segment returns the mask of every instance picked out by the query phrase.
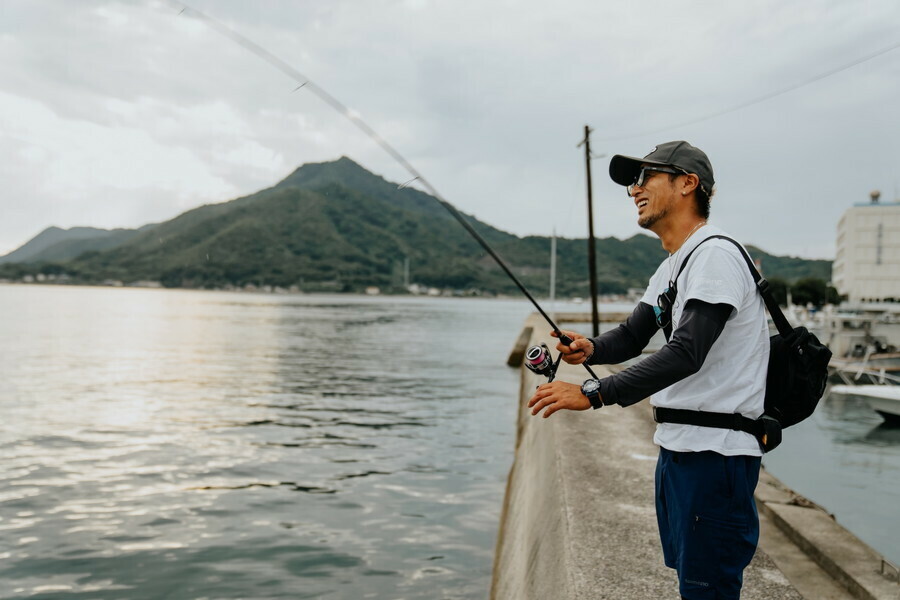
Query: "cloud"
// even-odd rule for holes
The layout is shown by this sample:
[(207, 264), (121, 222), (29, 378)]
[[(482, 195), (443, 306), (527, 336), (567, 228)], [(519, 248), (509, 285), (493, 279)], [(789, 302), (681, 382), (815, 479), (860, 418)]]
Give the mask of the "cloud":
[[(114, 219), (103, 218), (104, 211), (116, 215), (128, 214), (140, 217), (164, 218), (203, 202), (219, 201), (237, 191), (228, 181), (211, 173), (208, 164), (188, 148), (161, 143), (144, 129), (128, 126), (107, 127), (83, 120), (63, 118), (39, 102), (0, 92), (0, 141), (5, 159), (5, 180), (29, 183), (20, 187), (15, 201), (46, 218), (48, 205), (56, 208), (49, 213), (84, 219), (89, 215), (97, 221), (78, 222), (83, 225), (118, 226)], [(3, 225), (6, 230), (25, 225), (13, 217)], [(118, 205), (129, 202), (133, 206), (124, 212)], [(33, 228), (19, 235), (38, 233)], [(153, 190), (153, 195), (148, 198), (147, 190)], [(143, 201), (135, 202), (135, 197), (143, 197)]]
[[(672, 128), (811, 78), (897, 41), (893, 30), (900, 8), (894, 0), (873, 0), (861, 6), (826, 0), (798, 6), (770, 0), (752, 4), (648, 1), (638, 10), (623, 4), (587, 2), (552, 5), (535, 1), (437, 3), (421, 1), (299, 3), (196, 0), (193, 5), (273, 52), (356, 111), (457, 207), (514, 234), (549, 234), (553, 227), (569, 236), (585, 236), (584, 159), (578, 147), (584, 125), (592, 125), (595, 154), (641, 154), (666, 139), (687, 139), (709, 151), (716, 168), (720, 190), (713, 207), (713, 219), (738, 237), (772, 252), (828, 256), (833, 253), (835, 224), (842, 211), (877, 187), (894, 196), (900, 125), (894, 105), (900, 86), (900, 50), (776, 98), (687, 126)], [(105, 197), (110, 194), (132, 207), (115, 225), (139, 226), (139, 218), (164, 219), (191, 205), (225, 200), (272, 185), (303, 162), (329, 160), (344, 154), (392, 180), (407, 181), (406, 171), (339, 114), (283, 74), (168, 1), (86, 1), (74, 5), (58, 0), (5, 2), (0, 27), (0, 94), (18, 112), (18, 130), (3, 125), (0, 152), (13, 162), (5, 168), (9, 188), (25, 193), (36, 207), (78, 202), (82, 214), (113, 214)], [(638, 231), (633, 206), (606, 177), (606, 159), (593, 162), (597, 234), (627, 237)], [(68, 212), (21, 209), (14, 223), (0, 227), (0, 248), (11, 246), (50, 224), (48, 217)]]

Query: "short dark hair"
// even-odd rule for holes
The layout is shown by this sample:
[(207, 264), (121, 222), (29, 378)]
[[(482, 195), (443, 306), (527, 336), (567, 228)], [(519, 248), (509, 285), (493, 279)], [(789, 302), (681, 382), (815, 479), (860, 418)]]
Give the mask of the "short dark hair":
[[(710, 214), (711, 198), (714, 194), (716, 190), (712, 190), (708, 195), (699, 182), (695, 192), (696, 208), (698, 215), (704, 219), (708, 219)], [(675, 179), (684, 173), (680, 173), (678, 174), (669, 174), (669, 179), (671, 183), (674, 183)]]
[(696, 208), (698, 215), (704, 219), (708, 219), (709, 218), (711, 202), (711, 197), (714, 193), (714, 189), (711, 194), (707, 194), (699, 185), (695, 191)]

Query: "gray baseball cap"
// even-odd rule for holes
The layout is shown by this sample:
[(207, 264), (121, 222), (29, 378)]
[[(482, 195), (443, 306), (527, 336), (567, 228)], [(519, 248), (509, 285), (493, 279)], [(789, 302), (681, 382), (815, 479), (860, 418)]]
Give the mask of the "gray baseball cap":
[(627, 186), (634, 183), (640, 172), (641, 166), (647, 164), (674, 167), (689, 173), (696, 174), (699, 178), (702, 189), (710, 196), (715, 184), (712, 167), (708, 157), (704, 152), (685, 141), (672, 141), (657, 145), (643, 158), (615, 155), (610, 162), (609, 171), (611, 179), (620, 185)]

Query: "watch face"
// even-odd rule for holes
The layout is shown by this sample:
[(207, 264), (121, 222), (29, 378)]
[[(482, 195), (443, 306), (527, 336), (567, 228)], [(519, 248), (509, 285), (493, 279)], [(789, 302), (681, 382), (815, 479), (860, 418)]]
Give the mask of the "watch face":
[(582, 392), (586, 395), (599, 391), (599, 381), (595, 379), (589, 379), (582, 384)]

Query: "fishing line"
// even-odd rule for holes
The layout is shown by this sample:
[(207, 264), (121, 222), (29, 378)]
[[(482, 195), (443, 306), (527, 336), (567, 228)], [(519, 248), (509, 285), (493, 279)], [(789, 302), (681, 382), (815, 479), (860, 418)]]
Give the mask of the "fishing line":
[[(441, 196), (425, 177), (414, 168), (411, 163), (350, 109), (310, 79), (293, 67), (264, 48), (204, 13), (176, 0), (169, 0), (170, 3), (181, 8), (180, 15), (187, 14), (201, 20), (213, 29), (246, 49), (295, 80), (299, 84), (295, 92), (302, 88), (311, 92), (349, 120), (380, 146), (409, 172), (413, 179), (401, 186), (401, 188), (415, 181), (419, 182), (463, 227), (495, 261), (549, 324), (563, 343), (570, 344), (572, 340), (561, 332), (557, 325), (542, 308), (501, 258), (488, 244), (461, 213)], [(586, 363), (581, 363), (593, 378), (598, 378)]]

